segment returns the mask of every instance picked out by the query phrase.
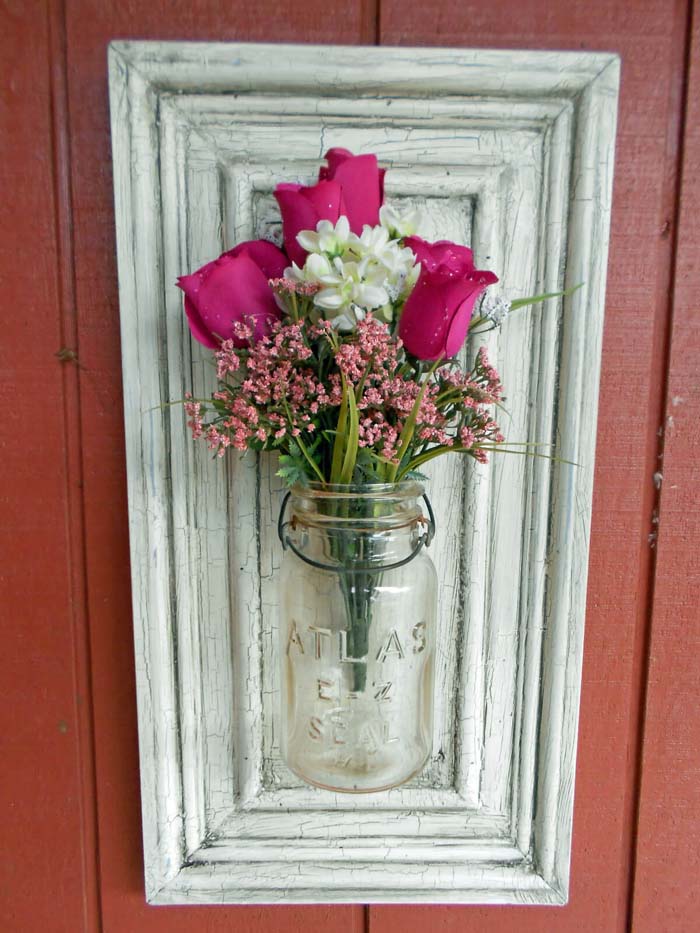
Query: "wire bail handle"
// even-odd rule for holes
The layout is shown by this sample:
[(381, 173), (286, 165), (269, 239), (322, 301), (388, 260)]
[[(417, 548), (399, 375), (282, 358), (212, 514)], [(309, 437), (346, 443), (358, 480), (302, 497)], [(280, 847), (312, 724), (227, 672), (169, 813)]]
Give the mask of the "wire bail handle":
[(340, 573), (347, 573), (367, 571), (381, 572), (398, 568), (405, 565), (414, 559), (424, 546), (429, 547), (435, 535), (436, 525), (434, 512), (428, 496), (424, 493), (422, 497), (428, 513), (428, 520), (423, 516), (416, 521), (425, 526), (425, 530), (418, 540), (412, 552), (406, 558), (389, 564), (379, 565), (362, 565), (356, 564), (349, 568), (341, 565), (336, 566), (319, 562), (302, 553), (294, 544), (287, 534), (287, 527), (295, 528), (293, 522), (285, 521), (285, 513), (292, 494), (290, 490), (285, 496), (281, 505), (278, 523), (278, 535), (284, 551), (288, 548), (298, 557), (306, 563), (318, 569)]

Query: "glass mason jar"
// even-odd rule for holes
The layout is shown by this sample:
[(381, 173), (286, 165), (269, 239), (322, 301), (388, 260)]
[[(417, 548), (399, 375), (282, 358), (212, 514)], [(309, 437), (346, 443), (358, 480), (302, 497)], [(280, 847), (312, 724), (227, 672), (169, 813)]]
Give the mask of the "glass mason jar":
[(414, 481), (394, 484), (359, 486), (295, 486), (289, 494), (291, 521), (285, 521), (286, 499), (280, 517), (279, 535), (286, 550), (281, 573), (281, 751), (290, 769), (306, 782), (339, 792), (371, 792), (396, 787), (420, 771), (429, 757), (432, 743), (434, 647), (437, 580), (434, 565), (424, 549), (432, 538), (435, 523), (426, 497), (430, 520), (425, 519), (419, 502), (424, 488)]

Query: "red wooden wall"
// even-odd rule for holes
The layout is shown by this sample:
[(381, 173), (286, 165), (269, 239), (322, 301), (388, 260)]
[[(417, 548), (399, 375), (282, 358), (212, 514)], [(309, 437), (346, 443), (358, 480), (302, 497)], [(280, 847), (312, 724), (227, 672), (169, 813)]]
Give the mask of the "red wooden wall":
[[(20, 933), (219, 933), (316, 933), (623, 931), (673, 933), (698, 929), (700, 856), (699, 567), (700, 391), (700, 257), (697, 244), (700, 204), (700, 7), (691, 0), (421, 0), (255, 0), (120, 0), (5, 0), (0, 3), (0, 315), (1, 468), (0, 598), (3, 638), (0, 789), (4, 850), (0, 865), (0, 929)], [(599, 428), (570, 904), (564, 908), (360, 907), (149, 908), (143, 895), (117, 298), (105, 47), (112, 38), (296, 41), (606, 50), (621, 53), (623, 70)]]

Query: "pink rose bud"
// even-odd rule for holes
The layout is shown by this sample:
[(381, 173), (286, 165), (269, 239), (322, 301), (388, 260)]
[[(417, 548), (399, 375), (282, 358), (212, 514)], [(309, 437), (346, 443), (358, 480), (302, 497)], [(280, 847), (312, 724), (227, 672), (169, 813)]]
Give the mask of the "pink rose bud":
[(326, 154), (327, 166), (320, 169), (318, 184), (311, 186), (284, 183), (277, 185), (274, 193), (279, 205), (282, 217), (285, 249), (291, 260), (302, 266), (305, 260), (306, 254), (295, 238), (301, 230), (316, 230), (319, 220), (327, 220), (335, 224), (341, 215), (348, 216), (351, 231), (359, 235), (365, 223), (373, 226), (379, 223), (379, 209), (383, 202), (383, 189), (384, 171), (378, 168), (376, 156), (372, 154), (356, 156), (343, 148), (332, 148)]
[(282, 316), (267, 280), (282, 276), (288, 261), (284, 253), (271, 243), (263, 240), (243, 242), (190, 275), (179, 277), (177, 284), (185, 294), (184, 305), (190, 329), (194, 337), (205, 346), (217, 350), (222, 340), (232, 339), (237, 347), (246, 344), (234, 334), (234, 325), (239, 322), (253, 326), (255, 340), (268, 333), (273, 322)]
[(345, 213), (348, 218), (351, 230), (357, 234), (361, 234), (364, 225), (376, 226), (379, 222), (379, 210), (384, 200), (384, 182), (385, 170), (378, 168), (377, 158), (375, 154), (354, 155), (344, 148), (332, 148), (325, 155), (328, 166), (319, 168), (319, 180), (332, 180), (341, 185), (345, 207)]
[(334, 224), (345, 211), (342, 189), (337, 182), (323, 181), (313, 186), (305, 187), (297, 184), (285, 183), (277, 185), (274, 193), (282, 215), (284, 243), (289, 259), (301, 267), (305, 263), (306, 252), (298, 243), (296, 237), (301, 230), (315, 230), (319, 221), (324, 219), (329, 220)]
[(441, 241), (431, 244), (418, 237), (409, 237), (403, 242), (413, 251), (421, 265), (420, 276), (403, 309), (399, 325), (399, 334), (408, 352), (422, 360), (434, 360), (440, 357), (450, 358), (458, 353), (465, 341), (475, 302), (487, 286), (497, 282), (498, 278), (490, 271), (481, 271), (474, 268), (472, 250), (448, 241)]

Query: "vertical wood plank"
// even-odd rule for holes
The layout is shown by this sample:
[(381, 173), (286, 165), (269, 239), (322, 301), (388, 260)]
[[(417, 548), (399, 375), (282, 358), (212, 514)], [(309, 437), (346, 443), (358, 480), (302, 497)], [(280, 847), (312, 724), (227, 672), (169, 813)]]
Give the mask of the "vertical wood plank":
[(97, 929), (91, 752), (84, 621), (81, 610), (80, 476), (75, 467), (79, 453), (77, 389), (74, 334), (70, 320), (70, 244), (64, 241), (68, 194), (61, 168), (65, 127), (59, 127), (61, 104), (61, 42), (47, 4), (35, 0), (22, 4), (3, 4), (0, 55), (3, 67), (0, 101), (0, 283), (3, 298), (2, 335), (0, 342), (0, 396), (3, 406), (0, 548), (0, 611), (3, 623), (2, 673), (0, 798), (3, 803), (3, 842), (7, 852), (0, 865), (0, 913), (3, 929), (18, 931), (44, 929), (74, 933)]
[(639, 6), (626, 0), (577, 0), (563, 5), (540, 0), (522, 0), (490, 5), (468, 0), (458, 6), (441, 0), (429, 0), (414, 8), (396, 0), (382, 0), (380, 44), (605, 50), (622, 55), (622, 80), (599, 421), (574, 828), (571, 900), (566, 908), (492, 909), (371, 907), (371, 933), (416, 929), (486, 933), (516, 929), (523, 932), (626, 929), (636, 782), (634, 753), (639, 726), (651, 563), (648, 536), (655, 498), (651, 477), (656, 468), (658, 417), (662, 388), (672, 246), (670, 235), (675, 194), (687, 4), (654, 0)]
[(83, 375), (82, 384), (83, 465), (85, 480), (85, 512), (96, 737), (96, 769), (98, 782), (101, 888), (104, 931), (141, 933), (239, 930), (248, 933), (285, 933), (306, 928), (332, 933), (361, 933), (364, 929), (363, 907), (150, 908), (145, 905), (143, 886), (133, 650), (132, 641), (120, 351), (107, 89), (107, 43), (113, 39), (247, 40), (370, 43), (375, 42), (376, 4), (371, 0), (344, 5), (308, 0), (300, 4), (267, 0), (254, 5), (226, 4), (210, 0), (144, 3), (135, 1), (112, 5), (93, 0), (76, 0), (67, 6), (66, 21), (71, 132), (76, 295)]
[[(525, 930), (623, 927), (627, 867), (624, 822), (632, 803), (625, 749), (634, 739), (645, 594), (646, 542), (653, 444), (655, 399), (670, 255), (667, 221), (673, 187), (678, 91), (682, 78), (683, 3), (649, 2), (632, 21), (628, 2), (571, 3), (561, 12), (538, 0), (496, 10), (469, 2), (456, 9), (435, 0), (417, 10), (385, 0), (382, 39), (388, 43), (612, 49), (623, 54), (623, 98), (604, 370), (578, 792), (572, 904), (562, 911), (445, 909), (426, 915), (389, 908), (373, 909), (373, 929), (508, 929), (512, 923)], [(7, 412), (18, 412), (5, 430), (6, 509), (2, 532), (13, 557), (1, 576), (8, 621), (9, 689), (3, 708), (13, 717), (12, 773), (6, 772), (2, 792), (11, 803), (9, 833), (15, 856), (2, 864), (8, 904), (3, 913), (17, 929), (48, 928), (83, 929), (80, 872), (80, 794), (70, 610), (71, 571), (67, 551), (62, 364), (51, 356), (60, 346), (50, 149), (47, 35), (41, 3), (6, 11), (2, 58), (11, 76), (2, 87), (4, 127), (0, 141), (15, 153), (0, 160), (0, 178), (18, 201), (2, 200), (3, 278), (5, 304), (22, 312), (6, 316), (1, 362)], [(337, 15), (315, 1), (286, 11), (268, 2), (246, 10), (213, 3), (124, 3), (119, 10), (80, 0), (68, 12), (80, 338), (90, 602), (95, 678), (105, 930), (290, 930), (305, 924), (328, 930), (362, 929), (362, 908), (151, 910), (142, 905), (138, 793), (117, 315), (104, 48), (111, 37), (371, 41), (372, 3)], [(697, 332), (691, 323), (691, 286), (698, 286), (691, 226), (697, 213), (684, 214), (672, 356), (675, 372), (669, 392), (664, 490), (657, 576), (640, 837), (637, 904), (639, 929), (661, 929), (650, 883), (679, 838), (659, 842), (661, 829), (673, 834), (659, 754), (681, 754), (667, 725), (669, 668), (680, 672), (678, 689), (693, 684), (692, 651), (678, 634), (681, 621), (697, 621), (690, 600), (677, 613), (678, 579), (689, 595), (693, 486), (686, 479), (697, 443), (690, 420), (689, 390), (676, 387), (697, 380)], [(51, 413), (41, 421), (41, 455), (24, 447), (16, 399), (22, 397), (22, 410)], [(41, 806), (46, 845), (37, 849), (37, 828), (26, 834), (26, 814)], [(679, 776), (673, 797), (688, 815), (695, 785)], [(31, 254), (39, 259), (19, 289), (7, 270), (22, 269)], [(680, 901), (677, 930), (689, 928), (690, 898)], [(39, 385), (33, 375), (38, 348), (47, 358)], [(25, 597), (28, 568), (32, 575), (31, 602)], [(18, 729), (15, 710), (31, 710)], [(60, 837), (61, 860), (50, 841)], [(668, 879), (679, 876), (667, 860)]]
[(697, 557), (700, 548), (700, 317), (697, 306), (700, 287), (699, 219), (700, 215), (700, 5), (695, 1), (692, 26), (673, 299), (673, 313), (663, 431), (663, 460), (659, 465), (662, 481), (659, 503), (657, 553), (650, 642), (632, 920), (634, 933), (680, 933), (697, 927), (700, 910), (700, 756), (700, 674), (697, 667), (700, 650), (700, 571)]

